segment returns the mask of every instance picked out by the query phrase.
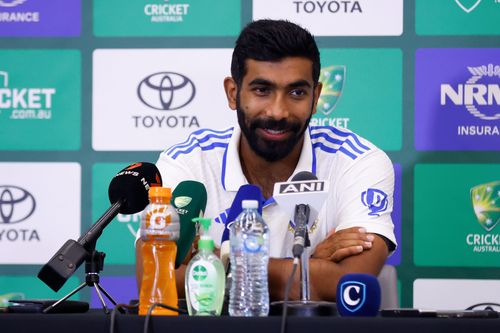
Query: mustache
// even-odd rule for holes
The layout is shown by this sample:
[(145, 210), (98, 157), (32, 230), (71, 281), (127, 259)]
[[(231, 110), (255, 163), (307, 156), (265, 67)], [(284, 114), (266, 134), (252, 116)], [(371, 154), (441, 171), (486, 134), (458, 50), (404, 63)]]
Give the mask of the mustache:
[(300, 131), (301, 126), (300, 122), (290, 121), (285, 118), (278, 120), (271, 118), (259, 118), (252, 121), (250, 125), (250, 130), (254, 130), (258, 128), (262, 128), (274, 130), (279, 131), (289, 131), (296, 132)]

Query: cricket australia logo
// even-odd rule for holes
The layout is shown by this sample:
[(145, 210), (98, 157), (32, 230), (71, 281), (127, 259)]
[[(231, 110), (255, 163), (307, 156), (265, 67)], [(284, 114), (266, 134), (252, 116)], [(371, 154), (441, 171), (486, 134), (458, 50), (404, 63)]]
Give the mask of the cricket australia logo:
[(471, 189), (471, 197), (473, 209), (479, 224), (489, 233), (500, 221), (500, 181), (496, 181), (476, 186)]
[(486, 232), (474, 233), (470, 233), (465, 236), (466, 243), (474, 253), (492, 253), (496, 254), (500, 253), (500, 234), (491, 231), (500, 223), (500, 180), (488, 183), (482, 184), (473, 187), (470, 192), (474, 213), (479, 224), (483, 227)]
[(441, 84), (440, 104), (443, 106), (451, 104), (457, 106), (463, 106), (473, 116), (483, 120), (492, 121), (500, 119), (500, 65), (489, 64), (476, 67), (466, 67), (472, 76), (463, 84), (454, 85), (448, 84)]
[(342, 65), (335, 65), (320, 69), (321, 70), (319, 81), (323, 84), (322, 91), (318, 101), (317, 110), (326, 116), (328, 116), (335, 108), (341, 96), (344, 85), (346, 74), (346, 66)]
[(380, 212), (381, 213), (387, 210), (388, 204), (388, 195), (384, 192), (380, 190), (372, 188), (370, 188), (361, 193), (361, 200), (362, 204), (370, 210), (368, 215), (373, 216), (380, 216)]

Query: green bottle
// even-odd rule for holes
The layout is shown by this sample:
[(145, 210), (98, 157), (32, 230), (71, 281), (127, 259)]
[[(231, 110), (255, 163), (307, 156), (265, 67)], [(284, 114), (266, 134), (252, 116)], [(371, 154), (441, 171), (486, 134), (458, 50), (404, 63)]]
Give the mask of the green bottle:
[(198, 245), (199, 252), (192, 258), (187, 267), (185, 275), (185, 285), (186, 297), (189, 315), (220, 315), (223, 303), (225, 287), (225, 272), (221, 260), (213, 253), (214, 247), (214, 243), (208, 233), (211, 222), (209, 218), (194, 218), (193, 222), (199, 222), (202, 230)]

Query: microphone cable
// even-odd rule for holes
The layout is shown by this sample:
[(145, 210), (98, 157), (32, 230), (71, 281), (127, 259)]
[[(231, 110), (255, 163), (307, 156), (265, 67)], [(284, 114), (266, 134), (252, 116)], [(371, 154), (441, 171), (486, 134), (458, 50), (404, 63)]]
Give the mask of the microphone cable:
[(283, 304), (282, 317), (281, 324), (280, 333), (285, 333), (286, 329), (287, 309), (288, 300), (289, 296), (289, 292), (291, 288), (292, 282), (293, 284), (293, 279), (297, 269), (299, 261), (299, 257), (294, 257), (293, 262), (292, 271), (287, 281), (285, 288), (285, 295)]
[(154, 308), (159, 306), (160, 307), (177, 312), (180, 314), (188, 314), (188, 311), (186, 310), (174, 307), (161, 303), (153, 303), (149, 308), (145, 318), (144, 327), (143, 333), (149, 333), (149, 323), (152, 316), (152, 312)]
[(110, 333), (114, 333), (115, 331), (116, 314), (119, 312), (122, 313), (120, 310), (124, 308), (127, 310), (133, 310), (138, 308), (139, 304), (140, 303), (136, 303), (134, 304), (116, 304), (111, 313), (110, 318)]

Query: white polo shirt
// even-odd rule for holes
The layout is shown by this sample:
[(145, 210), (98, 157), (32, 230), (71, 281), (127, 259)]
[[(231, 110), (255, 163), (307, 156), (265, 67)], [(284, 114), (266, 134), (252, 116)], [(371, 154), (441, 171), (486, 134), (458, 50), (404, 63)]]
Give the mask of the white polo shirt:
[[(310, 254), (325, 237), (333, 229), (339, 230), (355, 226), (366, 228), (368, 232), (383, 235), (396, 245), (391, 216), (393, 205), (394, 173), (393, 165), (385, 153), (368, 141), (347, 130), (326, 126), (310, 126), (304, 135), (304, 141), (299, 161), (291, 177), (301, 171), (310, 171), (321, 180), (329, 181), (329, 194), (316, 220), (309, 223), (309, 235), (311, 243)], [(241, 129), (237, 127), (220, 131), (201, 129), (191, 134), (185, 142), (173, 146), (161, 153), (157, 165), (161, 173), (164, 186), (175, 188), (180, 181), (193, 180), (203, 183), (207, 189), (208, 199), (205, 217), (210, 217), (214, 219), (210, 232), (217, 246), (219, 246), (228, 211), (237, 192), (241, 186), (248, 183), (242, 171), (238, 151)], [(275, 258), (292, 257), (291, 251), (293, 242), (293, 224), (290, 220), (290, 213), (282, 210), (276, 203), (272, 197), (264, 202), (263, 217), (270, 229), (270, 256)]]

